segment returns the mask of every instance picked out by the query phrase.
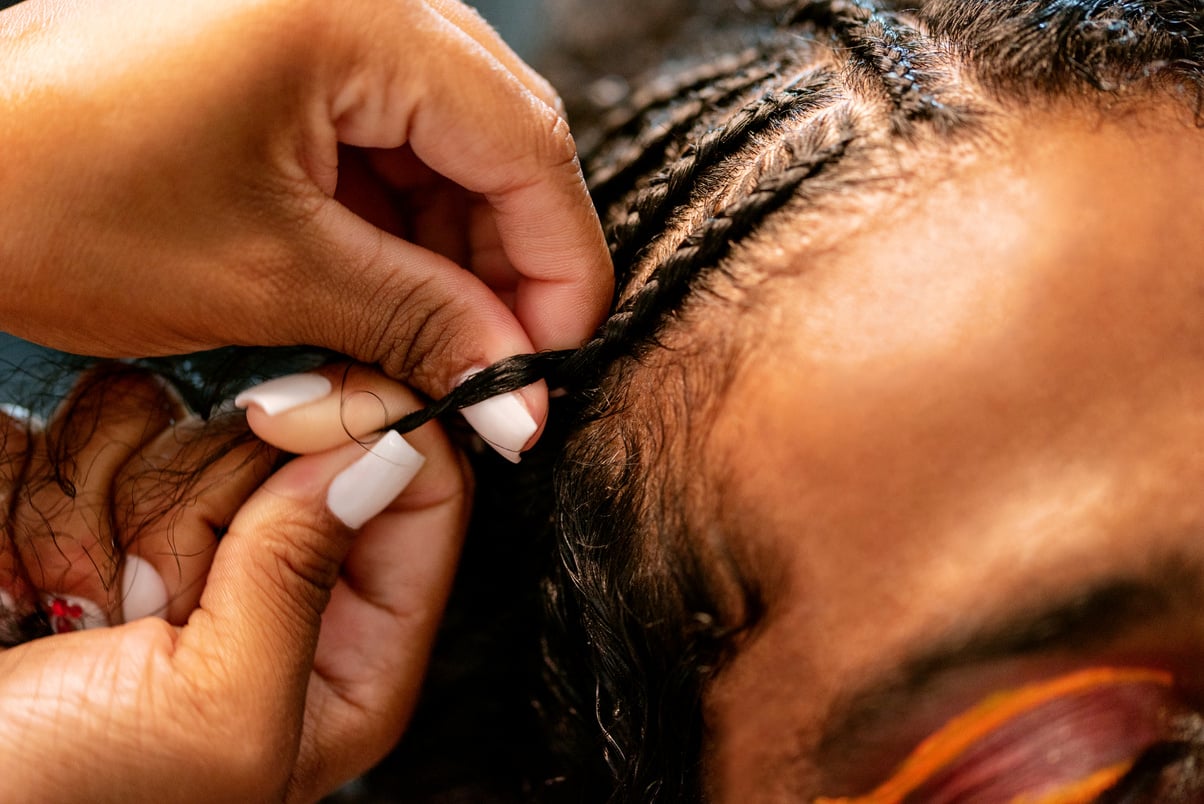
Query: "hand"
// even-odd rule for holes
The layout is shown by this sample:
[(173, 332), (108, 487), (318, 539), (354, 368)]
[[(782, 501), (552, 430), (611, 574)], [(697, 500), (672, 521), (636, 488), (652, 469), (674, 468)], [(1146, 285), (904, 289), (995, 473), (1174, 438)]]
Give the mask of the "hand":
[[(170, 604), (166, 620), (146, 616), (115, 627), (55, 635), (0, 652), (0, 779), (28, 800), (312, 801), (370, 766), (396, 742), (411, 711), (451, 580), (467, 515), (466, 471), (436, 425), (406, 435), (427, 460), (420, 466), (408, 446), (383, 463), (347, 439), (336, 416), (322, 424), (331, 450), (295, 459), (250, 494), (268, 464), (249, 444), (202, 470), (181, 504), (150, 518), (151, 500), (174, 500), (180, 473), (229, 440), (229, 432), (179, 419), (172, 396), (142, 375), (90, 375), (44, 431), (28, 433), (9, 420), (11, 448), (25, 447), (27, 460), (8, 460), (5, 481), (23, 480), (15, 492), (14, 550), (0, 560), (0, 582), (13, 598), (32, 588), (69, 602), (89, 597), (114, 623), (132, 619), (122, 571), (102, 546), (111, 538), (158, 571)], [(58, 461), (78, 494), (54, 502), (53, 487), (38, 483), (56, 443), (79, 456), (76, 461)], [(401, 387), (371, 374), (373, 392), (417, 406)], [(335, 479), (352, 465), (375, 470), (342, 488)], [(96, 531), (96, 522), (113, 523), (116, 532)], [(394, 490), (407, 474), (413, 478), (399, 495)], [(361, 496), (376, 481), (375, 499)], [(219, 544), (214, 533), (230, 523)], [(356, 534), (347, 526), (367, 520)]]
[[(183, 0), (28, 0), (0, 14), (0, 142), (0, 181), (5, 197), (0, 222), (0, 329), (67, 351), (110, 356), (181, 353), (229, 344), (312, 344), (352, 355), (438, 398), (466, 372), (513, 354), (574, 346), (590, 334), (609, 302), (613, 274), (555, 92), (513, 54), (478, 16), (455, 0), (367, 0), (358, 3)], [(538, 385), (520, 397), (536, 423), (546, 418), (546, 390)]]

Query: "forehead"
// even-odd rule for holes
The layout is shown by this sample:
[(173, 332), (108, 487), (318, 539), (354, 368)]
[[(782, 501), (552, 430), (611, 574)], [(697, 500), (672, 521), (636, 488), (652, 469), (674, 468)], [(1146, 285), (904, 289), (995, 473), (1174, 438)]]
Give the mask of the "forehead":
[[(765, 626), (710, 691), (708, 722), (716, 739), (714, 782), (728, 800), (766, 800), (746, 785), (798, 786), (817, 776), (807, 760), (825, 712), (857, 681), (887, 672), (926, 634), (954, 630), (969, 612), (1004, 614), (1012, 602), (1052, 596), (1122, 563), (1133, 564), (1182, 546), (1169, 543), (1188, 523), (1204, 527), (1204, 414), (1204, 198), (1197, 190), (1204, 171), (1204, 135), (1172, 108), (1102, 120), (1066, 114), (1031, 115), (878, 224), (871, 224), (818, 260), (796, 255), (792, 272), (765, 283), (766, 321), (715, 423), (708, 451), (718, 457), (731, 538), (773, 555), (780, 577)], [(796, 776), (765, 774), (789, 761)]]

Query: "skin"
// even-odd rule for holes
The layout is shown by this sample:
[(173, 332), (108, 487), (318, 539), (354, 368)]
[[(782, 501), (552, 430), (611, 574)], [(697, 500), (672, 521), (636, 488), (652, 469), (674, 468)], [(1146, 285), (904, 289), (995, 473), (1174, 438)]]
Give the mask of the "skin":
[[(1197, 591), (1204, 559), (1204, 406), (1204, 229), (1199, 177), (1204, 174), (1204, 137), (1178, 105), (1144, 104), (1103, 114), (1063, 108), (1016, 115), (975, 155), (924, 175), (911, 202), (878, 216), (820, 260), (799, 255), (761, 289), (767, 325), (716, 419), (706, 453), (723, 484), (729, 542), (768, 583), (768, 615), (707, 694), (711, 790), (716, 800), (772, 802), (868, 792), (919, 739), (993, 690), (1096, 662), (1116, 661), (1167, 667), (1196, 695), (1204, 634)], [(1189, 600), (1115, 629), (1106, 621), (1089, 624), (1084, 639), (986, 657), (958, 657), (956, 646), (983, 629), (1080, 594), (1113, 578), (1168, 585), (1173, 565)], [(862, 690), (905, 680), (911, 658), (943, 643), (955, 647), (921, 682), (877, 701), (848, 734), (833, 731)]]

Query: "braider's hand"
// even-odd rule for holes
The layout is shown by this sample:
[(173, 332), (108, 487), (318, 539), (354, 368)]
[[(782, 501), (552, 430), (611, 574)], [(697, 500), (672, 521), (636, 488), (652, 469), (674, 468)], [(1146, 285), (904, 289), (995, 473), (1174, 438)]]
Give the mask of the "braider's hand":
[[(612, 279), (607, 252), (576, 161), (574, 146), (552, 88), (514, 55), (479, 17), (456, 0), (368, 0), (349, 4), (260, 0), (28, 0), (0, 14), (0, 117), (2, 212), (0, 216), (0, 329), (64, 350), (110, 356), (180, 353), (229, 344), (323, 346), (373, 364), (435, 398), (449, 391), (466, 372), (513, 354), (574, 346), (590, 334), (608, 304)], [(482, 436), (512, 453), (529, 444), (546, 414), (546, 389), (526, 388), (518, 400), (530, 419)]]
[[(459, 457), (433, 422), (402, 439), (392, 433), (369, 448), (337, 438), (341, 446), (295, 459), (262, 482), (270, 462), (261, 445), (225, 451), (221, 429), (182, 418), (171, 396), (149, 378), (132, 373), (85, 378), (67, 407), (42, 430), (27, 430), (1, 416), (6, 460), (0, 461), (0, 497), (14, 499), (9, 548), (0, 552), (0, 587), (5, 597), (0, 624), (15, 625), (13, 616), (39, 607), (61, 633), (0, 651), (0, 773), (4, 789), (31, 801), (312, 801), (366, 769), (396, 742), (412, 709), (452, 577), (467, 516), (467, 475)], [(397, 384), (371, 375), (393, 404), (415, 410), (420, 403)], [(74, 494), (41, 481), (57, 465)], [(338, 413), (323, 418), (325, 431), (339, 429)], [(196, 456), (216, 454), (217, 460), (198, 470)]]

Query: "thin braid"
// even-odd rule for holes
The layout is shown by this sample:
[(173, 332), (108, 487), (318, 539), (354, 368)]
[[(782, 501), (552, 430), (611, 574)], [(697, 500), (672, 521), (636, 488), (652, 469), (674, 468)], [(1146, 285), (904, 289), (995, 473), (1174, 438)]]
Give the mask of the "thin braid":
[(634, 177), (659, 162), (672, 144), (701, 119), (721, 109), (758, 85), (779, 75), (785, 61), (780, 57), (772, 57), (702, 89), (668, 113), (667, 117), (655, 126), (651, 137), (630, 140), (623, 151), (600, 154), (587, 168), (591, 186), (591, 194), (598, 208), (606, 208), (617, 200), (618, 195), (632, 184)]
[(602, 123), (602, 130), (592, 142), (592, 162), (598, 162), (610, 143), (621, 138), (634, 138), (655, 111), (678, 104), (689, 94), (707, 91), (715, 82), (744, 71), (765, 59), (765, 54), (755, 47), (742, 52), (703, 64), (680, 75), (672, 76), (656, 81), (635, 93), (627, 104), (608, 113)]
[(912, 120), (940, 117), (945, 110), (931, 90), (937, 83), (922, 55), (926, 38), (920, 31), (904, 22), (898, 14), (874, 6), (863, 0), (809, 0), (796, 6), (785, 19), (789, 26), (809, 21), (829, 29), (848, 50), (860, 72), (867, 75), (880, 84), (892, 106), (892, 117), (896, 129), (902, 132)]
[(767, 130), (789, 116), (815, 110), (829, 103), (833, 97), (829, 90), (833, 82), (832, 73), (823, 67), (809, 72), (788, 88), (765, 96), (742, 109), (723, 127), (708, 132), (675, 163), (653, 179), (652, 183), (637, 195), (633, 209), (625, 220), (611, 228), (612, 256), (617, 266), (626, 266), (652, 237), (660, 232), (672, 211), (688, 200), (700, 174), (736, 153), (758, 134)]
[(764, 218), (778, 209), (796, 194), (801, 184), (843, 158), (853, 137), (851, 126), (844, 125), (836, 142), (793, 158), (782, 171), (762, 178), (748, 195), (718, 212), (686, 237), (682, 244), (653, 272), (643, 287), (623, 304), (600, 337), (585, 346), (566, 361), (566, 373), (574, 374), (600, 362), (606, 363), (631, 353), (633, 346), (652, 336), (659, 323), (673, 314), (706, 274), (704, 269), (716, 266), (733, 247), (754, 231)]

